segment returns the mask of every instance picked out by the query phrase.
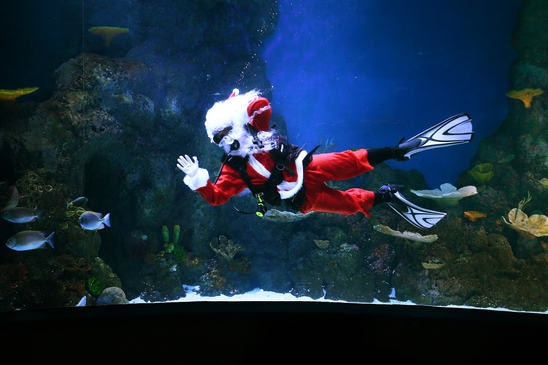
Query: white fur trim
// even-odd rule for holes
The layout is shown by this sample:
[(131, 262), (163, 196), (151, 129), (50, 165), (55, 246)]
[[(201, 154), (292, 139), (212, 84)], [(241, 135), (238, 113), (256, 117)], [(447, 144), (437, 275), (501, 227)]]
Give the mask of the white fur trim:
[(267, 179), (270, 178), (270, 172), (252, 155), (250, 155), (249, 158), (248, 162), (255, 171)]
[(267, 105), (253, 112), (251, 118), (256, 117), (254, 116), (259, 115), (265, 111), (271, 109), (271, 105)]
[[(301, 189), (303, 182), (304, 176), (304, 172), (303, 161), (307, 154), (307, 151), (302, 150), (299, 155), (295, 161), (297, 173), (297, 180), (294, 182), (283, 181), (276, 186), (278, 187), (281, 199), (287, 199), (292, 197)], [(268, 179), (271, 175), (269, 171), (256, 159), (250, 154), (248, 162), (255, 171), (261, 175)]]
[(280, 192), (281, 191), (288, 191), (294, 188), (297, 184), (297, 182), (289, 182), (284, 180), (279, 184), (277, 186)]
[(202, 187), (206, 186), (209, 179), (209, 174), (207, 170), (203, 168), (199, 168), (195, 175), (191, 177), (187, 176), (186, 174), (183, 180), (184, 182), (190, 189), (195, 190)]
[(217, 102), (207, 111), (205, 123), (204, 123), (208, 137), (212, 140), (214, 134), (227, 127), (232, 127), (234, 135), (242, 134), (245, 130), (244, 126), (249, 122), (250, 118), (247, 114), (247, 108), (250, 102), (256, 99), (261, 93), (257, 90), (254, 89), (243, 94), (239, 94)]
[[(299, 155), (295, 161), (297, 173), (297, 180), (295, 186), (291, 190), (283, 191), (279, 191), (281, 199), (287, 199), (292, 197), (301, 189), (303, 182), (304, 176), (304, 172), (303, 161), (307, 154), (306, 150), (302, 150)], [(279, 189), (281, 184), (279, 184), (278, 187)]]

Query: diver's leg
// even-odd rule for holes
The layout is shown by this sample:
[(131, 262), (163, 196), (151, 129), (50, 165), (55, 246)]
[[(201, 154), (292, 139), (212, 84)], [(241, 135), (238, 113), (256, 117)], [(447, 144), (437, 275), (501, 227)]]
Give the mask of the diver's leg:
[(390, 159), (394, 159), (401, 160), (404, 153), (397, 147), (385, 147), (381, 148), (367, 148), (368, 154), (368, 159), (371, 165), (375, 166), (376, 165)]
[(395, 193), (397, 193), (399, 189), (401, 189), (405, 186), (394, 184), (383, 184), (379, 189), (375, 191), (374, 205), (391, 202), (395, 200)]
[(394, 159), (400, 161), (405, 161), (411, 158), (414, 154), (431, 149), (451, 146), (466, 143), (470, 141), (474, 134), (471, 116), (465, 112), (448, 118), (437, 124), (423, 131), (406, 141), (402, 138), (395, 147), (373, 148), (368, 148), (369, 154), (369, 162), (373, 165), (383, 162), (389, 159)]
[(370, 217), (369, 211), (373, 206), (375, 202), (375, 192), (357, 188), (353, 188), (343, 191), (334, 189), (324, 184), (313, 186), (306, 186), (306, 199), (300, 211), (304, 213), (313, 211), (320, 212), (336, 213), (346, 215), (354, 214), (359, 212), (363, 213), (366, 217)]
[(358, 176), (366, 172), (374, 170), (368, 159), (368, 151), (365, 149), (358, 149), (356, 150), (348, 150), (340, 152), (326, 153), (314, 155), (311, 162), (306, 168), (305, 179), (307, 175), (313, 176), (315, 180), (324, 182), (328, 181), (345, 180)]

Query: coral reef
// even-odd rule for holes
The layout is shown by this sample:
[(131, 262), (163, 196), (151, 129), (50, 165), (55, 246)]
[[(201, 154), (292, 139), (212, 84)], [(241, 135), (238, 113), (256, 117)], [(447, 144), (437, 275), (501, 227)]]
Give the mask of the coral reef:
[(492, 163), (485, 162), (483, 163), (479, 163), (475, 165), (470, 169), (469, 168), (468, 173), (478, 184), (483, 185), (487, 184), (494, 176), (494, 167)]
[(474, 186), (465, 186), (458, 189), (450, 183), (441, 184), (439, 189), (427, 190), (415, 190), (411, 189), (411, 192), (418, 196), (434, 200), (441, 204), (446, 205), (452, 206), (457, 205), (460, 199), (477, 194), (477, 188)]
[(505, 223), (511, 228), (519, 232), (530, 236), (537, 237), (548, 236), (548, 216), (539, 214), (534, 214), (529, 216), (520, 209), (518, 208), (513, 208), (508, 212), (507, 217), (509, 219), (502, 218)]
[(540, 95), (544, 93), (545, 92), (541, 89), (526, 88), (526, 89), (508, 91), (506, 94), (509, 98), (521, 100), (525, 108), (529, 108), (531, 107), (531, 103), (534, 97)]
[(89, 33), (101, 36), (104, 40), (105, 47), (109, 47), (113, 38), (118, 35), (128, 33), (129, 29), (124, 27), (106, 26), (93, 26), (88, 29)]
[(230, 239), (229, 239), (224, 235), (220, 235), (211, 239), (209, 244), (212, 250), (220, 257), (228, 261), (233, 260), (236, 255), (240, 252), (244, 251), (244, 248), (240, 245), (235, 243)]
[(388, 235), (405, 239), (417, 242), (424, 242), (428, 243), (436, 241), (439, 237), (435, 234), (427, 235), (423, 235), (419, 233), (415, 232), (405, 231), (401, 232), (397, 230), (393, 230), (393, 229), (385, 225), (378, 224), (373, 226), (374, 229), (379, 232)]

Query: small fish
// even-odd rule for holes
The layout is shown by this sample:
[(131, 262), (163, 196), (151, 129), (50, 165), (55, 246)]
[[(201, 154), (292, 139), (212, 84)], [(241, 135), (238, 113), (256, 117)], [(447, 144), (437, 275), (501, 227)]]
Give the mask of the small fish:
[(92, 211), (86, 211), (80, 215), (79, 219), (79, 223), (81, 227), (87, 230), (98, 230), (102, 229), (106, 226), (110, 227), (110, 213), (104, 214)]
[(464, 218), (472, 222), (474, 222), (479, 219), (487, 217), (487, 214), (483, 212), (477, 211), (464, 211), (463, 214)]
[(42, 213), (41, 211), (34, 209), (27, 208), (23, 207), (12, 207), (10, 208), (6, 208), (0, 211), (0, 216), (5, 220), (14, 223), (27, 223), (32, 222), (37, 219), (41, 217)]
[(67, 203), (67, 209), (74, 205), (81, 206), (85, 205), (86, 204), (88, 200), (86, 197), (82, 196), (81, 196), (72, 200)]
[(46, 237), (45, 233), (39, 231), (27, 230), (18, 232), (7, 240), (6, 245), (9, 248), (16, 251), (25, 251), (37, 249), (41, 248), (45, 248), (47, 243), (51, 248), (54, 248), (53, 238), (55, 231)]

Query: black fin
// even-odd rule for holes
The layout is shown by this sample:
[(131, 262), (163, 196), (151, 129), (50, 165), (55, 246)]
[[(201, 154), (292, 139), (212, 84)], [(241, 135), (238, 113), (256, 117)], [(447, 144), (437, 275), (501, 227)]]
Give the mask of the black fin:
[(398, 147), (403, 153), (403, 157), (408, 159), (415, 154), (429, 149), (445, 147), (466, 143), (472, 140), (474, 134), (471, 117), (467, 113), (463, 113), (452, 116), (403, 142), (399, 143)]
[(403, 197), (400, 192), (396, 192), (392, 195), (397, 198), (398, 202), (394, 201), (387, 203), (395, 212), (411, 224), (420, 229), (427, 229), (431, 228), (446, 216), (446, 213), (420, 207), (412, 203)]

